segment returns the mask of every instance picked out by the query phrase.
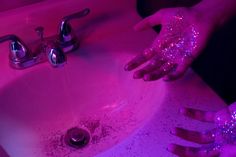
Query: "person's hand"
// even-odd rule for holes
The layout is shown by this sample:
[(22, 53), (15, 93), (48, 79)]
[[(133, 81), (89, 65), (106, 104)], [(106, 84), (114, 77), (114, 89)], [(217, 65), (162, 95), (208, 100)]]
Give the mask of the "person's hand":
[(210, 20), (206, 22), (194, 9), (186, 8), (172, 8), (161, 10), (143, 20), (135, 26), (135, 30), (139, 31), (147, 28), (151, 28), (157, 25), (161, 25), (161, 30), (152, 45), (148, 48), (142, 53), (138, 55), (133, 59), (125, 66), (125, 70), (130, 71), (136, 68), (145, 63), (147, 63), (145, 66), (134, 72), (133, 78), (138, 79), (142, 78), (146, 81), (151, 81), (159, 79), (164, 77), (164, 80), (174, 80), (182, 76), (196, 57), (199, 55), (207, 42), (207, 40), (211, 33), (213, 29), (213, 25)]
[(0, 144), (0, 157), (9, 157), (9, 156), (6, 152), (2, 147)]
[(227, 145), (223, 147), (222, 152), (220, 155), (220, 157), (236, 157), (236, 145)]
[(167, 149), (169, 151), (181, 157), (219, 157), (217, 156), (224, 157), (236, 157), (236, 103), (234, 103), (228, 107), (218, 112), (214, 112), (204, 111), (194, 109), (186, 108), (181, 109), (180, 113), (193, 119), (205, 122), (210, 122), (215, 123), (216, 127), (212, 130), (206, 132), (202, 132), (194, 131), (176, 127), (171, 132), (172, 134), (188, 141), (194, 142), (202, 145), (203, 146), (198, 148), (194, 147), (183, 146), (176, 144), (170, 144)]

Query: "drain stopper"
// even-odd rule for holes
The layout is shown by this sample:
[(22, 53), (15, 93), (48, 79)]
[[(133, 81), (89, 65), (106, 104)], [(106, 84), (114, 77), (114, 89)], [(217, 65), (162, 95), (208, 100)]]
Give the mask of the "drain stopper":
[(86, 146), (89, 143), (90, 139), (90, 135), (88, 131), (84, 129), (75, 127), (70, 129), (66, 132), (66, 133), (64, 137), (64, 140), (65, 144), (66, 144), (71, 147), (75, 148), (79, 149), (77, 148), (82, 148)]

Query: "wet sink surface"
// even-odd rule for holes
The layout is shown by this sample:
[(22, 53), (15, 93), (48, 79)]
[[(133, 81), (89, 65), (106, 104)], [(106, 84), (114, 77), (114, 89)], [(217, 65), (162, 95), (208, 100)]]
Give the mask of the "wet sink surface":
[[(8, 66), (7, 61), (8, 50), (5, 44), (0, 47), (5, 53), (1, 56), (6, 57), (2, 63), (1, 69), (6, 76), (0, 80), (0, 143), (6, 151), (12, 157), (23, 157), (27, 156), (42, 157), (56, 157), (73, 156), (88, 157), (104, 151), (120, 142), (145, 124), (148, 120), (158, 109), (165, 95), (165, 87), (163, 83), (159, 81), (147, 84), (142, 81), (134, 81), (131, 75), (123, 70), (124, 64), (136, 53), (144, 48), (151, 40), (150, 36), (151, 32), (143, 34), (147, 34), (141, 39), (137, 38), (137, 33), (133, 32), (132, 27), (135, 22), (140, 19), (134, 10), (125, 14), (121, 11), (117, 10), (112, 10), (108, 16), (103, 8), (93, 9), (97, 4), (85, 5), (83, 1), (83, 5), (91, 8), (91, 17), (80, 22), (74, 23), (75, 31), (80, 35), (81, 43), (79, 50), (68, 55), (68, 62), (63, 68), (55, 69), (51, 67), (47, 62), (22, 71), (13, 70)], [(28, 31), (41, 22), (50, 35), (56, 32), (53, 28), (57, 26), (59, 15), (54, 14), (56, 20), (46, 21), (40, 18), (40, 14), (33, 12), (27, 13), (23, 13), (17, 16), (27, 17), (29, 21), (23, 27), (22, 32), (18, 32), (20, 28), (13, 30), (7, 30), (14, 32), (27, 41), (31, 41), (34, 38), (33, 31)], [(66, 132), (72, 127), (79, 127), (89, 131), (91, 135), (91, 139), (88, 146), (79, 150), (70, 147), (64, 144), (63, 138)], [(54, 6), (49, 9), (44, 9), (43, 15), (59, 6)], [(79, 3), (71, 0), (70, 10), (77, 10), (71, 7), (74, 3)], [(32, 20), (34, 16), (39, 18), (39, 20)], [(24, 33), (29, 32), (27, 37)], [(9, 33), (7, 31), (0, 34)], [(67, 11), (68, 14), (73, 11)], [(125, 21), (126, 25), (122, 25)], [(11, 14), (9, 16), (13, 18)]]

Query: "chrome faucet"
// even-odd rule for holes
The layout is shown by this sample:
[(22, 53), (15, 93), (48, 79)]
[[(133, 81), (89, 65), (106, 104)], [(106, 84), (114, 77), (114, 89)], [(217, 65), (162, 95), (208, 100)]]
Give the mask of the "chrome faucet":
[(48, 59), (52, 66), (57, 67), (62, 65), (66, 62), (66, 58), (64, 53), (57, 45), (57, 44), (52, 41), (42, 41), (38, 44), (37, 48), (33, 51), (27, 47), (25, 43), (19, 39), (20, 38), (15, 35), (7, 35), (0, 38), (0, 43), (3, 42), (10, 40), (10, 53), (9, 58), (11, 67), (15, 68), (16, 69), (24, 69), (45, 61)]
[(75, 34), (72, 29), (71, 24), (70, 26), (69, 21), (74, 19), (83, 17), (89, 14), (90, 10), (90, 9), (87, 8), (83, 10), (83, 11), (72, 14), (63, 18), (60, 25), (59, 32), (59, 37), (60, 45), (63, 50), (65, 53), (69, 52), (78, 48), (79, 46), (78, 40)]
[(85, 9), (77, 13), (64, 17), (60, 25), (59, 34), (55, 36), (44, 38), (43, 31), (43, 27), (38, 27), (35, 29), (39, 36), (40, 36), (40, 40), (38, 40), (32, 44), (27, 47), (25, 43), (17, 36), (11, 34), (0, 37), (0, 43), (7, 41), (10, 41), (10, 53), (9, 58), (11, 67), (18, 69), (24, 69), (45, 61), (48, 60), (50, 64), (54, 67), (60, 67), (66, 63), (66, 58), (65, 53), (75, 50), (79, 47), (79, 43), (76, 36), (71, 27), (69, 23), (70, 20), (86, 16), (90, 11), (89, 9)]

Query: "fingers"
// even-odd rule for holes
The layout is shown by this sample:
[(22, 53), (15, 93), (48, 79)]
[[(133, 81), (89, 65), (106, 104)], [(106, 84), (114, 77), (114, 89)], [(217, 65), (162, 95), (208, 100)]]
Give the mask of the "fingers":
[(187, 108), (182, 108), (181, 110), (180, 108), (180, 113), (184, 115), (193, 119), (205, 122), (214, 122), (215, 120), (215, 114), (216, 114), (215, 112), (205, 111), (195, 109)]
[(171, 129), (171, 134), (172, 134), (188, 141), (194, 142), (200, 144), (207, 144), (215, 141), (214, 131), (213, 130), (205, 133), (200, 133), (202, 132), (188, 130), (181, 128), (180, 128), (177, 127), (172, 130)]
[(205, 149), (202, 148), (192, 147), (183, 146), (175, 144), (170, 144), (167, 149), (170, 152), (178, 156), (183, 157), (215, 157), (219, 156), (219, 151), (215, 150), (211, 150), (209, 151)]
[(225, 123), (227, 123), (231, 121), (232, 119), (232, 115), (230, 114), (232, 114), (229, 108), (227, 107), (217, 112), (215, 118), (215, 123), (218, 125), (225, 125)]
[(136, 31), (140, 31), (145, 29), (150, 28), (154, 26), (162, 24), (161, 23), (161, 17), (160, 13), (156, 13), (156, 14), (150, 16), (146, 18), (134, 26), (134, 28)]
[(133, 59), (125, 65), (124, 69), (127, 71), (130, 71), (136, 68), (144, 63), (150, 59), (154, 56), (155, 52), (153, 49), (146, 49), (144, 52), (138, 55)]
[(231, 104), (230, 103), (229, 109), (231, 112), (232, 113), (236, 111), (236, 102), (235, 102)]
[(165, 61), (161, 59), (157, 56), (153, 57), (153, 59), (149, 61), (147, 65), (141, 69), (134, 72), (134, 76), (132, 76), (136, 79), (143, 78), (144, 76), (145, 75), (152, 72), (157, 69), (161, 67), (165, 62)]
[(184, 64), (179, 64), (176, 68), (176, 69), (172, 71), (165, 77), (164, 78), (163, 80), (166, 81), (171, 81), (176, 80), (184, 75), (187, 70), (188, 69), (190, 64), (186, 63)]
[(216, 113), (215, 120), (216, 124), (219, 125), (224, 125), (224, 124), (229, 122), (233, 119), (231, 118), (236, 119), (236, 102), (234, 103), (233, 103), (228, 107), (226, 107)]
[(150, 73), (144, 75), (143, 77), (144, 81), (153, 81), (157, 80), (161, 78), (171, 71), (174, 67), (174, 64), (172, 64), (168, 62), (166, 63), (164, 63), (161, 67)]

